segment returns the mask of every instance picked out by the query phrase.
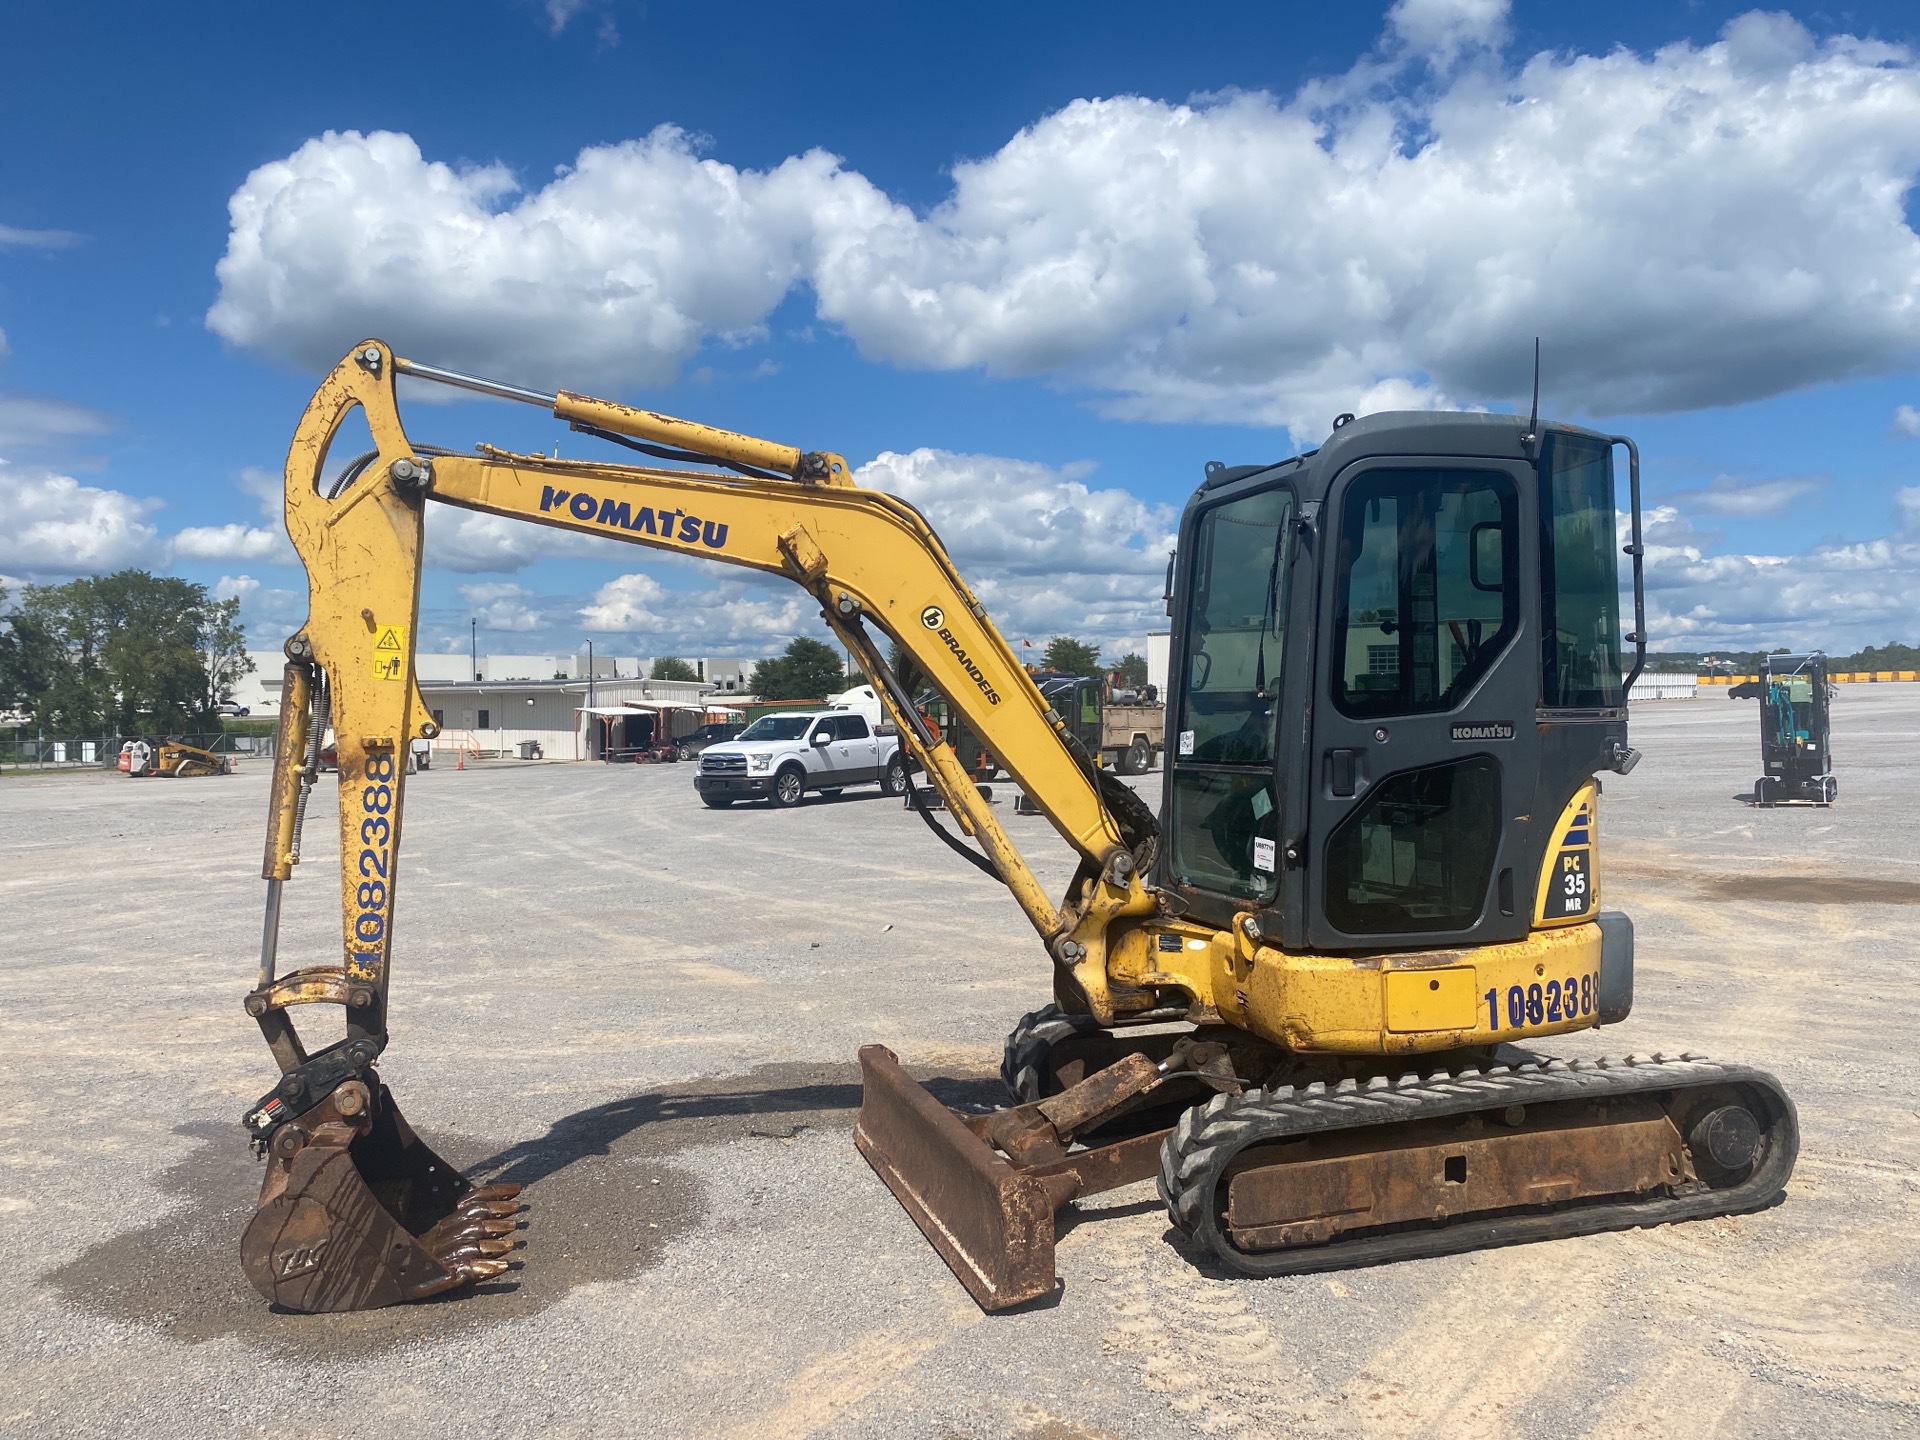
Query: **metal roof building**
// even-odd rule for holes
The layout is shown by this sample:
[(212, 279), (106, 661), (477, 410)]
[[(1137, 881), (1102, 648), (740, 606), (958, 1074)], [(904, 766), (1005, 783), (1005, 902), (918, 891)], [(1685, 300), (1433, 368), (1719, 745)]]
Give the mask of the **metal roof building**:
[(524, 742), (536, 742), (544, 759), (598, 759), (638, 746), (641, 733), (681, 736), (703, 724), (714, 685), (702, 682), (636, 679), (564, 680), (556, 681), (421, 682), (420, 690), (441, 731), (436, 750), (514, 756)]

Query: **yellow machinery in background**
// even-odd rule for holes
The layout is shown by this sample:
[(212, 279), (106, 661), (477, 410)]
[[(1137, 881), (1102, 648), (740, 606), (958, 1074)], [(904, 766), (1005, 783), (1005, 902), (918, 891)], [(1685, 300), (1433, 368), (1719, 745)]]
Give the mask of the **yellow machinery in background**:
[[(310, 577), (310, 616), (290, 641), (264, 869), (269, 893), (259, 978), (246, 999), (283, 1074), (244, 1120), (269, 1169), (241, 1257), (260, 1293), (296, 1311), (344, 1310), (417, 1299), (503, 1271), (523, 1209), (513, 1186), (475, 1187), (416, 1138), (381, 1081), (409, 742), (437, 733), (413, 677), (425, 504), (431, 501), (740, 566), (799, 583), (872, 682), (908, 750), (974, 847), (927, 821), (1008, 888), (1041, 939), (1055, 1001), (1021, 1020), (1005, 1047), (1010, 1108), (982, 1117), (945, 1110), (880, 1046), (864, 1048), (859, 1148), (983, 1308), (1008, 1309), (1054, 1288), (1053, 1212), (1075, 1197), (1156, 1176), (1173, 1224), (1232, 1271), (1253, 1276), (1296, 1272), (1753, 1209), (1778, 1199), (1798, 1148), (1793, 1105), (1763, 1072), (1691, 1057), (1568, 1064), (1511, 1047), (1625, 1018), (1631, 1002), (1632, 925), (1599, 907), (1599, 772), (1630, 770), (1615, 570), (1613, 450), (1627, 441), (1505, 416), (1405, 414), (1343, 419), (1322, 449), (1272, 466), (1209, 467), (1184, 516), (1168, 599), (1174, 625), (1161, 814), (1100, 767), (1029, 676), (912, 505), (854, 484), (845, 461), (579, 395), (535, 392), (419, 364), (369, 340), (326, 377), (301, 420), (285, 471), (287, 528)], [(404, 432), (393, 392), (398, 373), (536, 405), (582, 432), (666, 463), (638, 465), (415, 445)], [(337, 732), (342, 958), (280, 973), (277, 919), (328, 723)], [(1047, 896), (950, 746), (934, 735), (885, 658), (895, 641), (1080, 859), (1065, 896)], [(290, 1017), (310, 1003), (342, 1008), (346, 1037), (310, 1052)], [(357, 407), (377, 448), (328, 467), (335, 432)], [(1639, 611), (1637, 456), (1630, 500)]]
[(132, 778), (157, 775), (174, 778), (185, 778), (229, 773), (228, 758), (211, 750), (189, 744), (177, 737), (169, 737), (155, 744), (143, 740), (125, 741), (119, 754), (117, 768)]

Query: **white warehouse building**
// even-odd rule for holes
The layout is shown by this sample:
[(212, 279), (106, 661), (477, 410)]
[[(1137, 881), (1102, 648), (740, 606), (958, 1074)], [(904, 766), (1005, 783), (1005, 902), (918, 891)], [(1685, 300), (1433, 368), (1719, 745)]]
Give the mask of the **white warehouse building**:
[[(423, 690), (430, 685), (472, 685), (478, 676), (481, 683), (541, 681), (550, 683), (559, 676), (585, 684), (589, 662), (587, 655), (540, 655), (492, 654), (478, 655), (431, 653), (416, 654), (416, 676)], [(255, 669), (232, 686), (232, 700), (256, 716), (274, 717), (278, 714), (285, 658), (280, 651), (248, 651)], [(703, 683), (699, 688), (734, 694), (747, 693), (747, 680), (757, 661), (729, 658), (696, 658), (688, 660)], [(594, 655), (592, 667), (596, 683), (642, 681), (653, 662), (638, 656)], [(655, 685), (684, 685), (691, 682), (649, 681)]]
[(684, 736), (711, 718), (725, 718), (729, 712), (711, 709), (707, 697), (715, 687), (703, 682), (626, 679), (546, 681), (420, 682), (421, 693), (441, 730), (435, 750), (514, 756), (528, 741), (538, 746), (543, 759), (578, 760), (614, 758), (662, 738)]

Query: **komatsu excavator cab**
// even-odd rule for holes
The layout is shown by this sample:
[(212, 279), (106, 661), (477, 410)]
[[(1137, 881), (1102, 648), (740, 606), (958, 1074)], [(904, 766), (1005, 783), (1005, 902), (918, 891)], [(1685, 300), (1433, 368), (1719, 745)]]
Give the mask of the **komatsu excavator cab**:
[[(1273, 466), (1211, 467), (1183, 516), (1174, 589), (1166, 780), (1158, 883), (1196, 919), (1224, 927), (1251, 907), (1263, 938), (1291, 951), (1347, 952), (1522, 940), (1536, 924), (1592, 919), (1591, 844), (1567, 846), (1568, 833), (1590, 840), (1595, 771), (1629, 769), (1622, 642), (1645, 654), (1641, 632), (1620, 633), (1613, 448), (1625, 442), (1559, 425), (1532, 434), (1518, 416), (1386, 412), (1343, 425), (1321, 449)], [(1548, 863), (1563, 849), (1577, 851), (1569, 868)], [(1638, 596), (1638, 543), (1627, 545)], [(1586, 813), (1585, 834), (1562, 821)]]

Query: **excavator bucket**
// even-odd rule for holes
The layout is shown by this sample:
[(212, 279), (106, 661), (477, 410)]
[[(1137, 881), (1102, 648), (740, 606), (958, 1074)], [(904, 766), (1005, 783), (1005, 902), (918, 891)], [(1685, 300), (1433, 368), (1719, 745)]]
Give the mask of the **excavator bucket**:
[(854, 1132), (857, 1147), (984, 1311), (1004, 1310), (1050, 1293), (1055, 1287), (1053, 1214), (1067, 1196), (1033, 1174), (1023, 1173), (906, 1074), (891, 1051), (874, 1044), (858, 1051), (863, 1077), (863, 1101)]
[(417, 1137), (401, 1115), (386, 1087), (377, 1081), (342, 1083), (311, 1109), (277, 1124), (266, 1143), (267, 1172), (256, 1212), (242, 1238), (241, 1261), (251, 1283), (268, 1300), (289, 1310), (312, 1313), (370, 1309), (424, 1298), (507, 1271), (521, 1210), (517, 1184), (476, 1187)]

